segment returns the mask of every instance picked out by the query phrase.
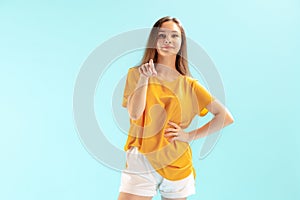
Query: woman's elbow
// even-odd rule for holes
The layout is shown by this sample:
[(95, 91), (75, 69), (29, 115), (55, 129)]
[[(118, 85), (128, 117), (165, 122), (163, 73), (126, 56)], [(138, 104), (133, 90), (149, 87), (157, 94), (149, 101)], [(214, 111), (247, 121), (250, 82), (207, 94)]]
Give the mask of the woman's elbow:
[(228, 125), (232, 124), (234, 121), (234, 119), (230, 112), (226, 111), (225, 116), (225, 124)]
[(234, 119), (229, 111), (226, 108), (221, 110), (220, 111), (215, 113), (215, 117), (220, 118), (218, 119), (222, 120), (223, 124), (224, 127), (229, 125), (233, 123), (234, 121)]
[(135, 108), (137, 107), (133, 107), (129, 106), (128, 108), (128, 112), (129, 116), (132, 120), (136, 120), (138, 119), (142, 116), (143, 112), (144, 111), (140, 111), (142, 110)]
[(140, 118), (141, 116), (141, 114), (134, 113), (130, 113), (129, 111), (129, 116), (132, 120), (136, 120)]

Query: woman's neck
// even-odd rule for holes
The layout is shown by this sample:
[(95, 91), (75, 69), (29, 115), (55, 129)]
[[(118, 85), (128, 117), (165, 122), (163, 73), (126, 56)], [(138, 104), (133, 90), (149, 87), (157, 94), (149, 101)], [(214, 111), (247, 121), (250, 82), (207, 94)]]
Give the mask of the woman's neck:
[(167, 56), (161, 57), (163, 56), (158, 56), (157, 61), (157, 63), (164, 66), (169, 67), (172, 69), (176, 70), (176, 55), (171, 55), (173, 56)]
[(159, 56), (158, 58), (155, 66), (156, 66), (157, 75), (160, 79), (170, 81), (172, 81), (178, 78), (179, 75), (180, 77), (180, 73), (177, 71), (176, 66), (176, 55), (172, 56), (166, 57), (161, 57)]

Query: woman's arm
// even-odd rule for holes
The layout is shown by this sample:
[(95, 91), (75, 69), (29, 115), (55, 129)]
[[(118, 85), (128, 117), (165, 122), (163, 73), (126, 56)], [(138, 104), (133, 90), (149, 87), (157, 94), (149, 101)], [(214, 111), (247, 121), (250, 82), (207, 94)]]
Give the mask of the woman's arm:
[(214, 115), (213, 119), (201, 127), (192, 131), (189, 132), (189, 141), (195, 140), (201, 138), (218, 131), (225, 127), (234, 122), (234, 120), (231, 114), (223, 104), (216, 99), (217, 100), (212, 101), (207, 107), (206, 105), (207, 110), (213, 114)]
[(142, 114), (145, 108), (146, 101), (146, 97), (148, 84), (148, 77), (144, 76), (141, 75), (138, 82), (135, 90), (132, 95), (129, 96), (128, 99), (127, 107), (130, 118), (134, 120), (138, 119)]
[(192, 131), (188, 132), (185, 132), (179, 125), (175, 123), (170, 121), (168, 123), (174, 128), (169, 128), (165, 129), (165, 136), (171, 143), (175, 140), (177, 140), (185, 142), (190, 142), (197, 139), (202, 138), (212, 133), (216, 132), (234, 122), (234, 120), (232, 116), (225, 106), (224, 106), (216, 99), (210, 103), (206, 108), (214, 115), (213, 119), (201, 127)]
[(152, 59), (150, 59), (149, 63), (146, 63), (139, 67), (139, 72), (140, 74), (138, 82), (136, 87), (133, 93), (128, 97), (127, 106), (128, 112), (131, 119), (136, 120), (143, 114), (145, 108), (146, 102), (147, 91), (148, 85), (148, 81), (149, 77), (158, 75), (157, 74)]

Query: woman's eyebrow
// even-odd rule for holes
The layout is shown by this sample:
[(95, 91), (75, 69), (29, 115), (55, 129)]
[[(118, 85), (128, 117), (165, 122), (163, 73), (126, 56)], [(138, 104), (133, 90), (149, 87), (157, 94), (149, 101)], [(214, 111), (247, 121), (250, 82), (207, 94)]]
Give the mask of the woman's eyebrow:
[[(166, 32), (168, 31), (160, 30), (157, 32)], [(179, 33), (178, 31), (170, 31), (172, 32)]]

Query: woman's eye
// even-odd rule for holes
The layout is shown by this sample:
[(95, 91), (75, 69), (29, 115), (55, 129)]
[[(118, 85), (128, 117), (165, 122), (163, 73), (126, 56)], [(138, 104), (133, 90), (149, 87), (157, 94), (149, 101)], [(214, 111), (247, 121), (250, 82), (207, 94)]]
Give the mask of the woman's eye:
[(174, 37), (179, 37), (179, 35), (175, 34), (171, 36), (173, 37), (176, 38)]
[(167, 36), (164, 34), (159, 34), (158, 37), (161, 38), (165, 38)]

